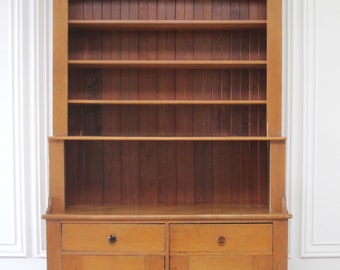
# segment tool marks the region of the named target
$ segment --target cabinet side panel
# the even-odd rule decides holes
[[[59,222],[51,221],[47,221],[46,227],[47,231],[47,269],[50,270],[60,270],[62,269],[61,262],[61,225]]]
[[[281,136],[281,94],[282,80],[281,76],[282,70],[282,28],[281,30],[282,22],[282,17],[281,13],[282,5],[281,0],[268,0],[267,7],[268,12],[267,35],[267,57],[268,61],[267,68],[267,82],[268,114],[267,118],[268,124],[268,136]]]
[[[50,177],[49,181],[50,185],[50,197],[52,200],[52,211],[63,211],[65,208],[65,199],[64,195],[65,187],[64,189],[65,184],[65,180],[64,169],[65,165],[64,156],[64,142],[60,141],[50,141],[49,146],[49,151],[50,173]]]
[[[67,93],[68,81],[67,77],[68,49],[68,8],[67,1],[61,0],[54,0],[54,29],[53,44],[54,48],[53,55],[53,121],[53,132],[55,136],[60,135],[67,135]]]
[[[282,198],[285,193],[285,142],[271,142],[270,147],[270,187],[270,209],[273,211],[279,211],[283,210],[282,207]]]
[[[288,221],[276,221],[273,225],[273,269],[278,270],[287,270],[287,262],[288,256],[287,252],[288,246]]]

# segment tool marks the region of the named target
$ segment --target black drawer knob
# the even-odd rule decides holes
[[[219,236],[217,240],[217,243],[220,245],[224,245],[226,241],[226,238],[223,236]]]
[[[108,237],[108,241],[112,244],[116,242],[117,241],[117,237],[114,235],[109,235]]]

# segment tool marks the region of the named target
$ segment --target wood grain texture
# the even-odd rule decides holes
[[[46,224],[46,235],[48,240],[47,243],[47,268],[50,270],[61,270],[62,268],[61,253],[61,223],[57,221],[47,221]]]
[[[282,44],[281,40],[282,34],[282,4],[281,0],[277,1],[275,0],[267,0],[268,10],[268,23],[267,38],[268,42],[267,55],[268,62],[267,71],[267,96],[269,101],[268,108],[268,136],[280,136],[281,132],[281,115],[282,101],[281,99],[282,93],[281,89],[282,85]]]
[[[49,160],[50,164],[49,175],[49,179],[50,183],[49,188],[49,197],[52,202],[51,208],[52,207],[51,211],[64,211],[65,209],[65,167],[65,159],[64,152],[65,154],[64,142],[62,141],[56,142],[58,141],[49,141]],[[70,171],[71,176],[72,178],[72,171]]]
[[[218,255],[205,254],[202,255],[172,256],[170,261],[171,269],[182,270],[204,270],[212,268],[218,270],[230,269],[247,270],[272,270],[272,257],[264,255],[264,256],[238,255],[231,255],[229,254],[224,256]]]
[[[128,256],[107,256],[73,255],[63,255],[62,260],[63,270],[72,270],[76,269],[87,270],[99,269],[104,270],[111,270],[114,265],[115,269],[128,270],[132,268],[136,270],[147,270],[151,269],[158,270],[164,270],[164,256],[138,256],[134,255]]]
[[[63,224],[62,229],[62,251],[86,251],[101,252],[105,251],[116,252],[159,252],[164,251],[165,242],[164,241],[164,235],[165,231],[163,225],[131,224]],[[115,235],[117,239],[113,244],[108,241],[108,236]]]
[[[285,140],[281,134],[281,1],[267,0],[123,0],[54,0],[54,137],[50,138],[50,193],[52,204],[47,215],[48,259],[49,270],[72,269],[90,270],[95,269],[180,270],[233,269],[254,270],[287,269],[287,219],[291,217],[282,203],[284,192]],[[118,241],[112,245],[106,240],[109,234],[116,234]],[[223,235],[227,241],[221,245],[216,240]]]
[[[67,100],[68,78],[67,74],[68,66],[67,68],[68,52],[67,20],[68,14],[68,8],[67,1],[61,0],[54,0],[54,12],[59,15],[54,17],[53,22],[54,26],[53,37],[53,84],[53,135],[67,135],[67,117],[68,113],[67,108]]]
[[[283,220],[279,222],[275,221],[273,224],[273,235],[274,239],[273,246],[273,269],[284,270],[288,269],[287,268],[288,252],[288,222],[287,220]]]
[[[253,252],[259,254],[267,253],[269,256],[272,252],[272,224],[199,224],[175,224],[170,226],[170,250],[173,252],[224,252],[230,252],[234,251],[241,252]],[[221,236],[225,238],[225,244],[218,244],[218,238]],[[186,242],[182,240],[186,238]]]
[[[66,141],[66,164],[73,164],[66,172],[67,198],[67,205],[95,204],[104,205],[164,205],[213,204],[238,205],[249,206],[253,204],[258,205],[268,205],[268,191],[269,181],[267,157],[268,145],[266,141],[260,142],[221,141],[211,142],[211,138],[206,141],[123,141]]]

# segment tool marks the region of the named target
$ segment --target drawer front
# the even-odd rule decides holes
[[[94,251],[129,252],[150,252],[165,251],[165,234],[164,225],[145,224],[62,224],[62,251]]]
[[[156,270],[164,270],[164,256],[84,256],[66,255],[62,257],[62,270],[109,270],[115,269],[124,270],[147,270],[151,269]]]
[[[272,256],[270,255],[261,256],[243,255],[228,255],[222,256],[202,255],[203,256],[196,255],[188,256],[175,256],[170,258],[170,269],[173,270],[223,270],[229,269],[246,270],[272,270]]]
[[[173,252],[242,252],[257,252],[271,254],[272,250],[272,224],[175,224],[170,226],[170,250]]]

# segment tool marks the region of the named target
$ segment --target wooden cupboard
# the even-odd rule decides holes
[[[46,214],[48,270],[136,269],[161,270],[205,270],[209,269],[282,270],[287,268],[287,220],[291,217],[285,206],[285,140],[281,132],[281,0],[54,0],[54,88],[53,135],[50,139],[50,203]]]

